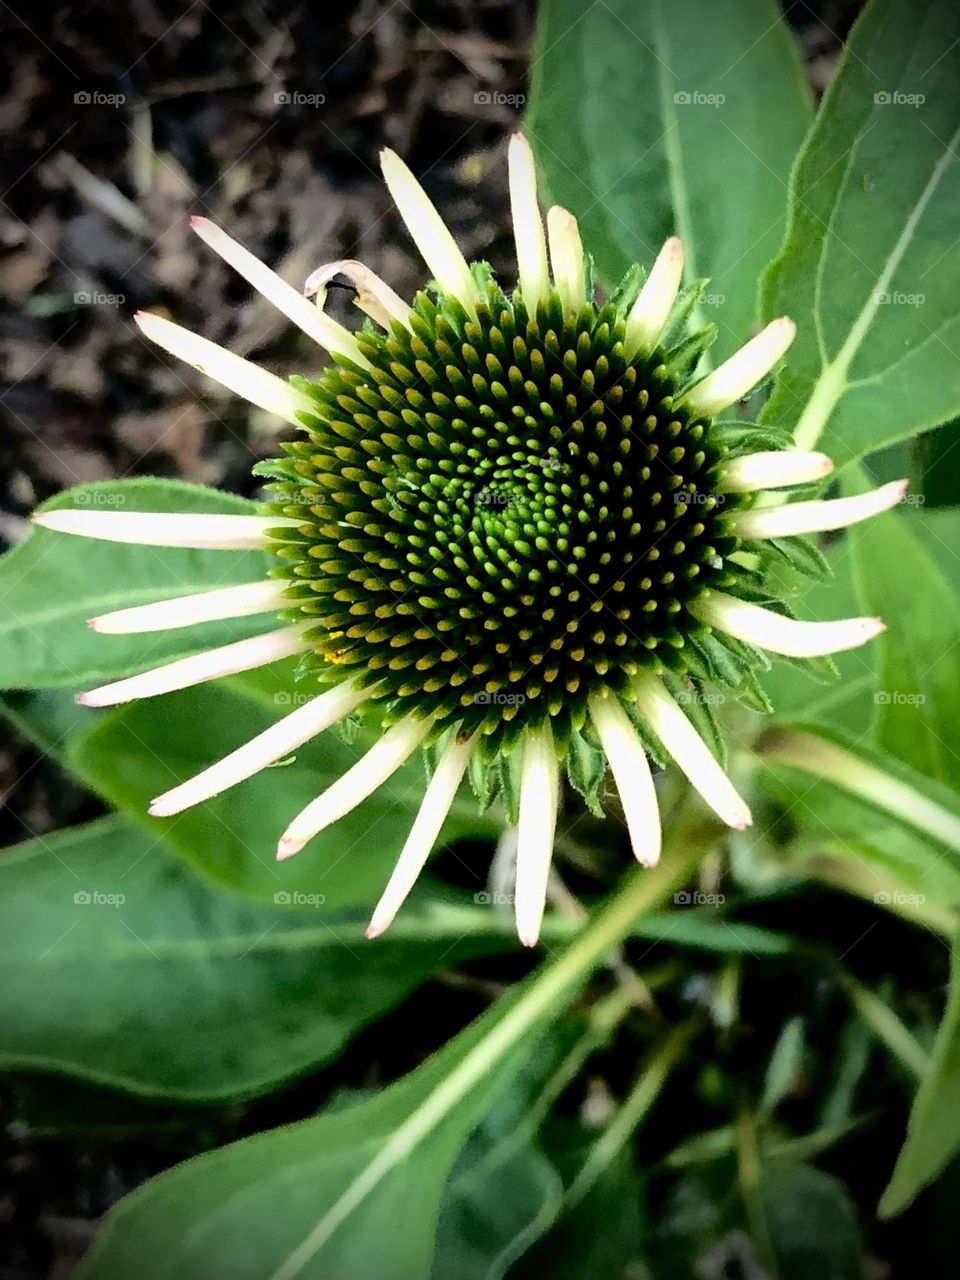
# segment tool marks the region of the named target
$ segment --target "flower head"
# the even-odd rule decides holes
[[[317,269],[302,295],[206,219],[193,220],[199,235],[333,358],[320,374],[289,383],[156,315],[137,317],[144,334],[248,400],[303,429],[268,468],[270,497],[261,517],[126,514],[60,510],[37,516],[39,523],[71,533],[157,545],[271,549],[278,563],[269,580],[93,618],[100,631],[149,631],[262,612],[278,612],[280,628],[83,694],[86,704],[105,705],[169,691],[299,653],[302,674],[320,690],[315,698],[227,757],[154,801],[151,813],[170,815],[232,787],[361,707],[374,708],[384,732],[362,759],[291,821],[277,854],[288,858],[373,791],[418,748],[428,748],[431,775],[418,816],[370,926],[371,937],[386,928],[422,869],[467,769],[484,802],[500,788],[518,826],[517,925],[523,943],[538,938],[552,849],[561,765],[595,808],[604,759],[618,787],[635,855],[646,866],[660,857],[660,825],[648,754],[672,758],[708,804],[732,827],[749,825],[749,811],[682,706],[690,687],[711,680],[750,690],[767,652],[812,658],[863,644],[882,629],[877,618],[802,623],[764,596],[764,570],[788,537],[841,527],[892,505],[904,491],[899,483],[854,498],[765,502],[761,492],[813,485],[832,471],[827,456],[790,449],[766,432],[714,420],[772,371],[794,337],[792,321],[777,319],[706,377],[695,373],[713,331],[687,332],[691,296],[680,297],[684,249],[677,238],[668,239],[645,280],[635,267],[608,301],[597,301],[575,217],[555,206],[541,219],[531,150],[519,134],[510,143],[510,186],[520,283],[508,295],[485,264],[467,263],[429,198],[397,155],[383,153],[384,178],[434,281],[408,305],[361,263],[340,260]],[[326,286],[338,274],[349,281],[368,320],[354,334],[325,314]]]

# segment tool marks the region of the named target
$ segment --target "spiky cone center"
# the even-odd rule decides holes
[[[676,402],[680,376],[661,347],[625,358],[623,311],[612,303],[565,312],[555,291],[529,316],[518,294],[510,299],[491,282],[473,321],[455,300],[418,295],[409,330],[396,323],[386,335],[367,327],[358,338],[369,372],[338,360],[317,383],[301,383],[317,410],[305,423],[305,439],[288,445],[273,511],[301,522],[275,534],[284,575],[293,578],[291,619],[316,621],[308,663],[326,679],[351,674],[372,687],[388,724],[410,713],[434,718],[435,737],[456,723],[462,735],[478,732],[490,755],[510,749],[520,733],[549,717],[559,747],[585,722],[588,698],[601,687],[624,693],[639,670],[685,670],[684,641],[704,628],[688,608],[706,588],[736,588],[737,570],[728,557],[739,546],[726,521],[742,499],[718,492],[718,469],[725,452],[709,422]]]

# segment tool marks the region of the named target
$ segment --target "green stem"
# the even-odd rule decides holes
[[[583,1200],[615,1157],[624,1147],[658,1096],[668,1076],[696,1027],[696,1023],[691,1021],[671,1033],[640,1075],[604,1133],[592,1147],[587,1158],[568,1188],[564,1200],[564,1209],[568,1211]]]

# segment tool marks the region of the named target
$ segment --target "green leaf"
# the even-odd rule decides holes
[[[879,688],[874,697],[876,708],[876,740],[882,748],[927,775],[957,788],[956,756],[953,745],[960,716],[960,692],[954,648],[960,635],[960,600],[906,517],[888,512],[851,530],[850,539],[858,587],[865,612],[883,616],[888,628],[877,642],[881,667]]]
[[[683,844],[673,844],[660,868],[633,874],[570,946],[498,1002],[421,1067],[363,1104],[240,1141],[188,1162],[156,1178],[126,1199],[109,1217],[99,1239],[77,1272],[78,1280],[154,1280],[175,1275],[181,1280],[206,1280],[213,1275],[228,1275],[234,1280],[371,1280],[428,1280],[441,1195],[453,1162],[491,1099],[513,1073],[552,1018],[643,913],[679,884],[702,857],[703,843],[686,832]]]
[[[275,847],[284,829],[300,810],[356,762],[370,742],[369,737],[348,745],[332,730],[300,749],[292,763],[267,769],[217,797],[170,819],[151,818],[145,813],[151,799],[224,756],[277,719],[246,695],[254,688],[250,681],[213,684],[130,705],[105,716],[91,732],[70,741],[67,760],[74,774],[140,823],[157,839],[163,839],[210,881],[270,904],[278,892],[324,894],[327,910],[374,902],[381,893],[422,800],[425,784],[422,762],[415,756],[360,806],[318,836],[300,855],[278,866]],[[491,833],[494,825],[477,817],[474,804],[465,793],[447,821],[446,838]],[[275,679],[282,713],[290,710],[290,696],[282,670],[261,676],[257,688],[263,690]]]
[[[813,1167],[784,1160],[764,1161],[757,1192],[778,1280],[809,1280],[813,1277],[828,1277],[832,1280],[862,1280],[864,1261],[855,1205],[839,1180]]]
[[[771,1116],[794,1084],[802,1065],[804,1045],[804,1027],[802,1018],[796,1017],[785,1023],[776,1044],[767,1069],[762,1097],[758,1109],[758,1115],[761,1119]]]
[[[810,108],[793,40],[773,0],[719,0],[707,6],[692,0],[611,1],[586,10],[580,0],[544,0],[540,7],[526,125],[550,198],[569,208],[581,221],[584,243],[594,255],[604,283],[614,285],[634,261],[649,266],[667,236],[676,232],[685,239],[687,283],[709,275],[713,280],[697,310],[699,322],[716,321],[720,331],[716,352],[718,361],[746,340],[756,321],[758,275],[782,242],[787,174],[809,122]]]
[[[954,89],[960,72],[960,24],[954,0],[932,0],[918,7],[896,0],[872,0],[850,36],[840,70],[831,85],[792,177],[789,228],[783,249],[766,276],[762,293],[765,318],[789,313],[802,323],[764,415],[767,422],[795,427],[799,448],[822,447],[841,465],[893,441],[945,422],[960,411],[960,366],[953,355],[960,337],[960,306],[955,281],[960,258],[953,217],[960,197],[960,101]]]
[[[921,920],[934,904],[954,909],[960,902],[960,801],[954,792],[889,755],[820,728],[814,732],[801,729],[773,730],[759,741],[758,752],[763,764],[776,767],[774,774],[761,774],[761,780],[775,793],[804,834],[800,847],[850,862],[844,885],[873,899],[875,903]],[[803,777],[790,776],[798,770]]]
[[[455,934],[396,937],[374,945],[362,940],[363,921],[334,918],[281,902],[271,908],[251,906],[211,890],[125,819],[113,817],[24,844],[0,856],[0,1068],[61,1072],[144,1096],[197,1102],[253,1095],[335,1057],[360,1029],[400,1002],[440,965],[512,945],[508,936]]]
[[[960,1074],[960,940],[954,940],[950,991],[946,1010],[934,1045],[932,1067],[919,1089],[910,1115],[906,1141],[901,1151],[892,1177],[879,1206],[880,1216],[891,1217],[907,1207],[921,1189],[933,1181],[960,1146],[960,1097],[956,1086]]]
[[[94,633],[86,624],[93,615],[184,594],[262,580],[274,561],[261,552],[202,551],[135,546],[61,534],[38,527],[0,561],[0,688],[70,687],[78,690],[274,627],[277,620],[271,615],[145,635],[116,636]],[[77,506],[97,510],[249,514],[256,509],[250,502],[218,491],[176,481],[134,479],[85,485],[61,493],[39,508],[43,511]]]

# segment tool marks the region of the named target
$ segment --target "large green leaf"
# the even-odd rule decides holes
[[[764,1162],[757,1190],[757,1199],[778,1280],[809,1280],[813,1277],[828,1277],[832,1280],[862,1280],[864,1263],[856,1209],[843,1184],[835,1178],[811,1166],[784,1160],[769,1160]]]
[[[587,8],[580,0],[545,0],[541,5],[526,124],[551,198],[571,209],[582,222],[584,241],[606,283],[615,283],[634,261],[649,265],[667,235],[682,234],[687,252],[687,278],[712,277],[700,318],[717,322],[721,357],[747,339],[756,321],[758,276],[782,241],[789,169],[809,123],[810,108],[793,41],[773,0],[718,0],[706,6],[695,0],[613,0]]]
[[[960,1074],[960,941],[954,942],[949,1000],[934,1048],[932,1069],[921,1085],[910,1116],[906,1141],[898,1159],[891,1181],[884,1194],[880,1207],[881,1216],[892,1216],[906,1207],[919,1191],[937,1176],[960,1145],[960,1095],[957,1084]]]
[[[850,862],[849,875],[840,874],[843,884],[911,917],[925,919],[932,908],[948,908],[949,915],[935,910],[927,922],[935,927],[950,920],[960,901],[960,801],[952,790],[913,769],[895,757],[821,728],[815,731],[773,730],[759,742],[760,760],[776,769],[761,774],[761,780],[778,797],[791,821],[800,827],[797,854],[826,853],[837,860]]]
[[[110,714],[88,733],[70,740],[67,763],[76,775],[183,855],[194,868],[216,883],[261,901],[272,902],[277,893],[322,894],[326,910],[359,904],[372,905],[382,890],[422,800],[425,783],[422,761],[415,756],[365,802],[320,835],[297,857],[278,865],[275,852],[280,835],[296,813],[354,764],[371,741],[365,736],[348,745],[332,730],[300,749],[293,762],[265,770],[227,792],[171,819],[150,818],[146,812],[150,800],[176,783],[191,776],[259,733],[290,706],[286,701],[271,714],[246,694],[250,684],[221,682],[131,705]],[[447,822],[446,838],[492,831],[491,820],[477,818],[475,802],[465,794]],[[276,673],[277,685],[283,693],[283,675]]]
[[[764,281],[763,310],[766,318],[786,313],[797,319],[799,331],[764,417],[796,430],[797,443],[806,449],[818,443],[841,464],[898,439],[944,422],[960,412],[960,296],[955,286],[960,260],[954,213],[960,200],[960,97],[955,90],[960,71],[960,12],[953,0],[932,0],[917,6],[898,0],[872,0],[850,37],[840,70],[830,88],[792,178],[789,229],[783,249]]]
[[[956,755],[957,727],[960,717],[960,688],[955,647],[960,639],[960,600],[936,563],[936,546],[929,551],[922,540],[913,534],[911,522],[902,514],[888,513],[851,530],[850,538],[859,590],[865,611],[882,615],[888,628],[877,643],[881,658],[881,675],[875,699],[877,742],[887,751],[927,775],[954,787],[958,787]]]
[[[149,635],[115,636],[95,633],[86,625],[90,616],[183,594],[261,580],[273,562],[262,552],[201,551],[134,546],[66,535],[38,527],[0,561],[0,688],[69,687],[79,689],[184,656],[201,648],[229,642],[277,624],[271,615]],[[256,508],[248,501],[211,489],[169,480],[135,479],[80,486],[60,494],[43,505],[42,511],[77,506],[85,510],[199,512],[249,515]]]
[[[199,1280],[218,1274],[241,1280],[429,1280],[440,1198],[453,1162],[498,1089],[528,1054],[550,1019],[629,930],[633,922],[687,876],[702,854],[702,842],[690,834],[670,848],[662,866],[650,872],[635,872],[567,949],[504,997],[421,1067],[363,1104],[238,1142],[190,1161],[146,1184],[117,1207],[78,1274],[84,1280],[158,1279]]]
[[[419,920],[420,934],[373,945],[362,939],[363,923],[295,910],[291,903],[259,908],[210,889],[130,823],[114,817],[29,842],[0,856],[0,1068],[60,1071],[143,1095],[197,1101],[251,1095],[334,1057],[357,1031],[403,999],[438,966],[511,944],[510,938],[438,930],[436,920]]]

